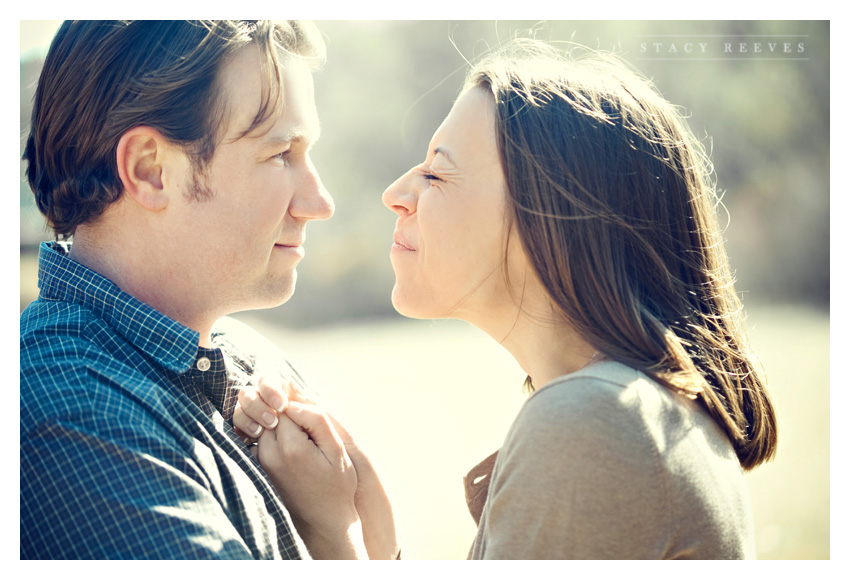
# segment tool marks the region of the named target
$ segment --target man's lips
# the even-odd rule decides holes
[[[287,242],[279,242],[274,245],[275,250],[287,253],[296,255],[303,259],[304,255],[303,241],[289,241]]]
[[[277,241],[274,246],[291,247],[300,247],[304,245],[305,241],[305,237],[302,233],[298,238],[291,238],[283,240]]]

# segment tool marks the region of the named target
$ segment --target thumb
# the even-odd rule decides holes
[[[352,447],[357,447],[355,442],[350,434],[337,420],[334,416],[328,413],[328,417],[330,420],[331,424],[338,434],[343,443],[347,448]]]
[[[330,420],[329,416],[316,406],[295,401],[290,401],[285,411],[286,416],[306,433],[328,460],[334,463],[344,459],[346,455],[344,442]]]

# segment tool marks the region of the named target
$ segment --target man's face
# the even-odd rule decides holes
[[[184,271],[200,301],[221,315],[242,310],[277,306],[289,299],[294,291],[297,265],[304,256],[305,229],[308,220],[329,218],[333,212],[333,202],[322,184],[309,156],[309,149],[319,135],[319,121],[314,101],[312,76],[308,65],[293,56],[285,58],[283,110],[256,131],[239,138],[252,123],[260,105],[264,80],[261,72],[259,51],[252,45],[241,50],[223,69],[220,86],[229,106],[226,132],[208,165],[197,175],[189,169],[181,187],[184,193],[181,200],[174,200],[180,225],[175,235],[185,240]],[[193,182],[201,184],[211,195],[200,202],[192,199]]]

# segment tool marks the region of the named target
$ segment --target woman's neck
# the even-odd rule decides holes
[[[558,314],[545,291],[532,282],[525,289],[522,295],[521,306],[514,301],[499,308],[492,308],[478,316],[464,317],[467,321],[479,327],[508,350],[522,368],[531,378],[534,385],[538,388],[561,376],[580,370],[601,356],[581,335]]]
[[[588,343],[571,327],[563,322],[552,320],[543,321],[520,315],[512,331],[500,341],[530,377],[536,388],[540,388],[561,376],[575,372],[583,368],[599,356],[596,349]]]

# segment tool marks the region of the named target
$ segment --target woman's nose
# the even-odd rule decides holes
[[[403,216],[415,213],[417,207],[419,194],[415,186],[415,176],[412,169],[399,178],[385,190],[382,196],[382,200],[385,206],[400,216]]]

